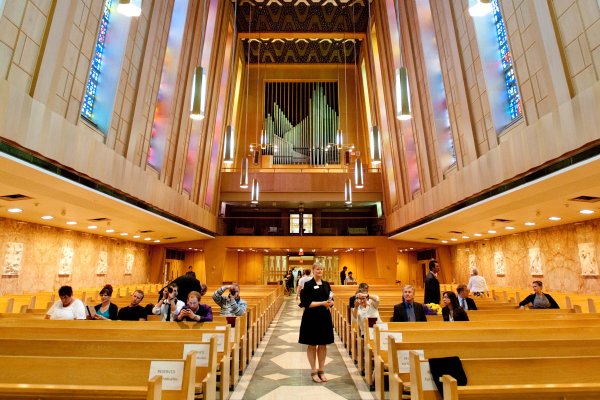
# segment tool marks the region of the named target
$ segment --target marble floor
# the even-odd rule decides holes
[[[333,345],[329,345],[325,370],[329,382],[323,383],[314,383],[310,377],[310,368],[306,355],[306,346],[298,343],[299,328],[302,310],[292,296],[286,299],[240,381],[231,396],[230,400],[274,400],[285,399],[312,400],[316,398],[320,400],[362,400],[375,398],[358,372],[337,336]]]

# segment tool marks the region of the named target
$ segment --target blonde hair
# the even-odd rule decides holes
[[[313,270],[318,267],[323,268],[323,266],[319,261],[315,261],[313,264],[312,268]]]

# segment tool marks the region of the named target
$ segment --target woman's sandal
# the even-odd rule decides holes
[[[324,381],[322,381],[318,372],[311,372],[311,379],[316,383],[321,383]]]
[[[324,371],[317,371],[318,376],[321,381],[322,382],[326,382],[328,381],[326,377],[325,376]]]

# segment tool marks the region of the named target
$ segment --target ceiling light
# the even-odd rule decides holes
[[[75,225],[78,223],[75,221],[67,221],[66,224],[69,225]]]
[[[459,239],[456,238],[452,238],[449,240],[453,241],[457,241]]]
[[[113,229],[106,229],[105,232],[108,233],[112,233],[116,231]]]
[[[153,240],[149,237],[144,238],[145,241],[148,241]]]
[[[553,221],[557,221],[561,220],[561,217],[556,216],[552,216],[548,218],[549,220]]]
[[[534,226],[536,225],[535,222],[527,221],[529,222],[525,222],[525,225],[528,226]]]
[[[513,230],[516,229],[512,226],[506,226],[505,229],[508,230]]]
[[[133,238],[140,238],[140,235],[134,235]]]
[[[494,230],[488,230],[488,233],[490,234],[494,234],[497,232]]]
[[[46,220],[52,220],[54,217],[50,215],[45,215],[41,217],[41,219]]]
[[[6,210],[10,213],[19,213],[23,211],[22,209],[18,208],[10,208]]]
[[[122,236],[128,236],[128,233],[127,232],[123,232],[119,234]]]
[[[448,243],[448,241],[446,240],[442,240],[442,243]]]
[[[463,235],[462,238],[465,239],[469,239],[470,237],[466,235]]]
[[[581,212],[579,213],[588,215],[590,214],[593,214],[594,212],[593,210],[585,209],[579,211]]]
[[[482,235],[481,233],[474,233],[474,236],[479,237],[483,236]]]
[[[156,243],[160,243],[160,240],[155,240],[152,242]]]
[[[95,225],[90,225],[86,228],[91,229],[97,229],[97,226]]]

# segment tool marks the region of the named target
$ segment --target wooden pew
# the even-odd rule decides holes
[[[411,342],[397,342],[391,336],[388,343],[389,377],[389,388],[390,400],[400,400],[403,386],[409,384],[410,380],[409,355],[410,351],[422,351],[425,358],[456,356],[463,358],[499,358],[526,357],[543,357],[548,355],[550,348],[553,357],[574,356],[600,356],[600,339],[587,339],[581,340],[575,339],[549,340],[512,340],[482,341],[478,340],[470,341],[457,341],[449,342],[442,338],[438,341],[428,342],[419,341]]]
[[[180,390],[164,390],[165,383],[161,377],[151,377],[149,382],[149,373],[152,360],[143,358],[132,359],[116,358],[107,358],[19,356],[0,356],[0,360],[6,367],[0,377],[0,399],[34,398],[40,399],[113,399],[180,400],[194,400],[194,393],[196,358],[195,352],[191,352],[184,360],[168,360],[175,363],[181,363],[183,371],[182,384]]]
[[[197,354],[195,378],[196,386],[196,395],[201,393],[204,400],[216,400],[217,348],[216,338],[212,337],[209,341],[178,342],[164,341],[157,342],[147,341],[76,340],[50,339],[6,339],[0,338],[0,356],[70,357],[91,358],[97,357],[104,358],[129,358],[136,359],[142,357],[155,360],[185,358],[187,354],[186,350],[194,350]]]
[[[467,378],[467,386],[457,386],[456,380],[448,375],[443,375],[443,400],[476,399],[536,399],[540,400],[551,399],[569,399],[588,400],[600,398],[600,357],[586,356],[578,357],[548,357],[514,358],[460,359]],[[437,391],[425,391],[420,384],[424,378],[421,374],[421,364],[428,360],[421,360],[416,352],[410,352],[411,374],[411,390],[419,390],[418,399],[423,400],[438,399],[442,398]]]

